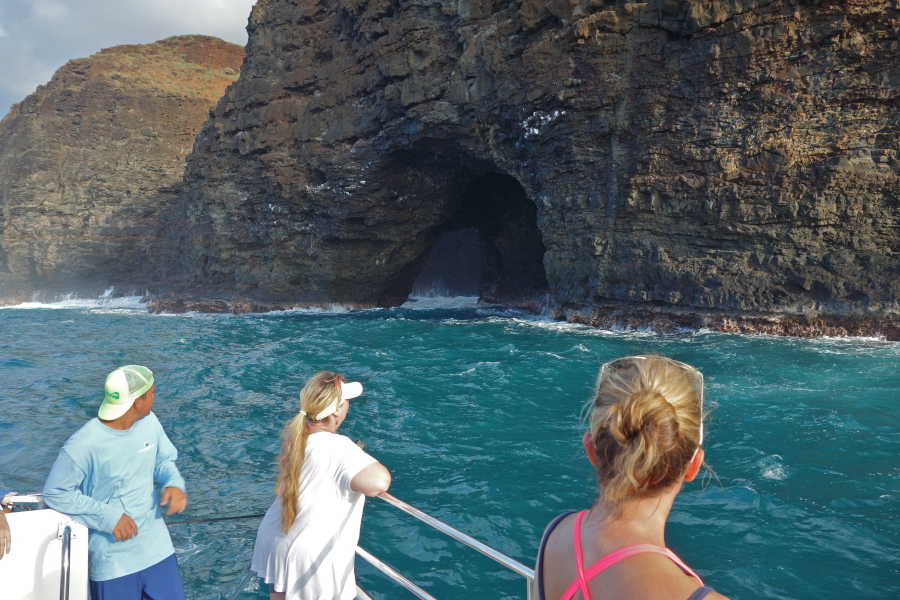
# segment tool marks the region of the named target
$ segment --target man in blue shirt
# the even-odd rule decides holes
[[[115,369],[106,379],[104,400],[95,419],[88,422],[66,442],[51,470],[43,491],[44,500],[48,506],[72,517],[89,528],[89,581],[92,600],[184,600],[185,594],[172,543],[159,507],[168,505],[167,514],[183,512],[187,505],[184,480],[175,465],[177,451],[168,438],[152,410],[155,388],[152,372],[144,366],[130,365]],[[154,482],[159,483],[164,489],[158,505]]]

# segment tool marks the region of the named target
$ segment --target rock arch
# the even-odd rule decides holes
[[[403,303],[411,294],[478,296],[482,301],[532,308],[544,301],[549,289],[543,263],[545,248],[537,221],[537,208],[517,179],[489,163],[474,158],[461,148],[445,142],[422,140],[412,148],[397,152],[383,163],[374,185],[382,191],[381,200],[392,205],[393,231],[396,236],[394,259],[384,264],[383,274],[388,280],[377,302],[384,307]],[[397,206],[407,210],[406,226],[400,226]]]
[[[544,247],[536,220],[536,209],[517,180],[501,173],[489,172],[472,179],[459,195],[454,214],[434,230],[427,261],[417,277],[415,288],[439,288],[442,281],[449,295],[476,295],[485,301],[516,305],[531,301],[546,294],[548,286],[543,264]]]

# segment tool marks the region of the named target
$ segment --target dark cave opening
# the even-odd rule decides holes
[[[545,250],[537,224],[537,211],[520,184],[512,177],[497,173],[488,173],[472,180],[459,196],[456,209],[445,222],[433,229],[428,257],[413,284],[413,296],[478,296],[481,301],[531,307],[541,302],[549,291],[543,264]]]
[[[425,265],[414,282],[411,297],[443,297],[480,296],[480,287],[482,276],[482,261],[488,246],[484,237],[477,228],[468,227],[445,232],[438,237],[432,248]]]

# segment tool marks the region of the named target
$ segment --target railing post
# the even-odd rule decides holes
[[[70,525],[66,525],[61,535],[62,543],[61,572],[60,575],[60,600],[69,600],[70,575],[71,553],[71,537],[72,533]]]
[[[251,577],[251,576],[255,574],[252,570],[247,572],[247,573],[244,577],[232,596],[231,596],[230,600],[234,600],[241,594],[244,589],[244,587]]]

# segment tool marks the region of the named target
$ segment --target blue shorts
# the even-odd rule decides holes
[[[186,600],[182,580],[174,552],[169,557],[150,567],[138,572],[109,580],[89,582],[91,600]]]

